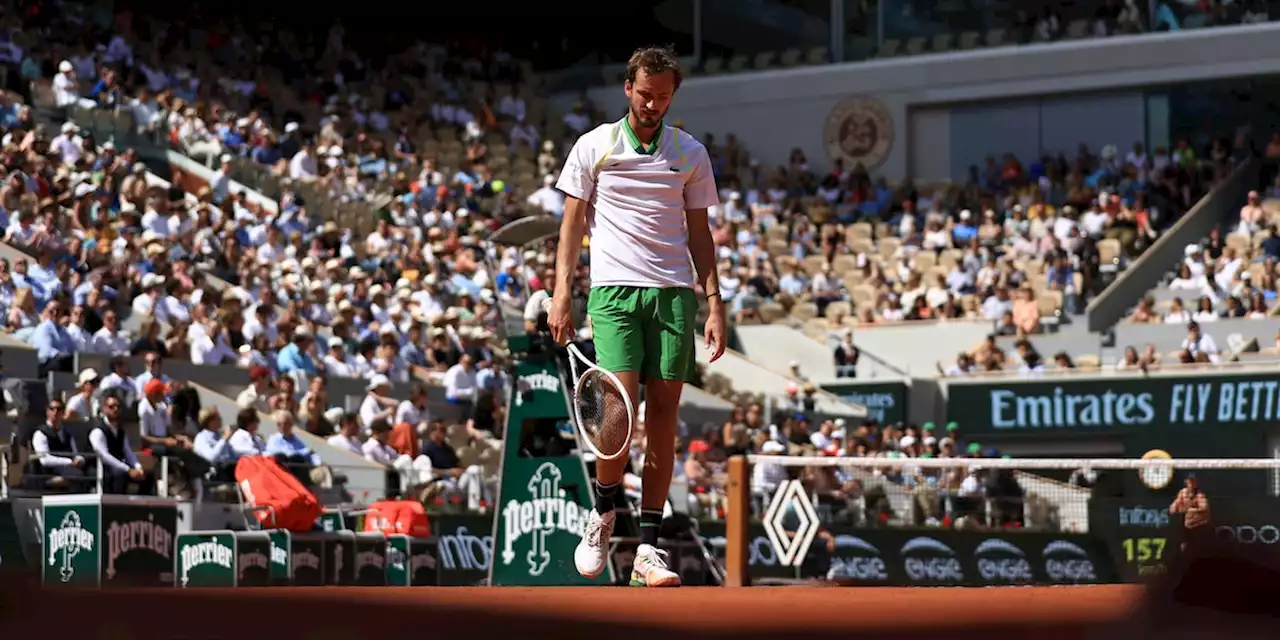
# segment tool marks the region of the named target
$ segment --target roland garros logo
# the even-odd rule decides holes
[[[867,169],[873,169],[883,163],[892,149],[894,138],[894,126],[890,111],[878,100],[869,96],[858,96],[844,99],[833,108],[826,120],[824,130],[824,146],[831,160],[844,160],[846,169],[852,169],[854,165],[861,164]]]

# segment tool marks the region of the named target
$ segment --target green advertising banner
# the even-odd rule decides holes
[[[47,585],[148,587],[153,586],[172,586],[174,582],[174,543],[177,527],[176,502],[155,497],[84,494],[78,495],[44,496],[42,500],[43,535],[42,578]]]
[[[582,535],[589,512],[593,507],[593,496],[584,462],[579,456],[534,457],[521,450],[526,437],[537,425],[569,419],[566,391],[555,363],[548,360],[541,363],[521,362],[515,366],[515,390],[509,403],[498,510],[493,525],[493,555],[489,582],[494,585],[553,585],[608,584],[612,582],[612,569],[595,579],[586,579],[578,574],[573,564],[573,553]]]
[[[288,530],[276,529],[267,532],[270,545],[270,582],[274,585],[287,585],[293,583],[292,556],[292,534]]]
[[[179,535],[176,540],[175,563],[175,586],[183,588],[190,587],[238,587],[238,568],[239,556],[236,533],[229,531],[211,531],[209,532],[192,532]]]
[[[959,423],[965,435],[1030,433],[1035,432],[1123,432],[1157,428],[1201,428],[1223,430],[1255,429],[1280,424],[1280,377],[1274,373],[1228,375],[1207,372],[1200,376],[1069,377],[1053,380],[1002,380],[998,382],[952,383],[947,386],[947,419]]]
[[[839,397],[843,400],[865,406],[868,412],[867,417],[883,424],[893,424],[907,421],[908,384],[903,380],[867,381],[855,381],[851,378],[850,381],[833,382],[821,384],[822,389]]]
[[[439,582],[437,573],[439,565],[436,556],[436,544],[430,540],[398,534],[386,537],[386,565],[385,584],[392,586],[436,586]]]
[[[43,510],[44,535],[42,574],[44,585],[90,586],[101,586],[101,506],[86,502],[79,504],[50,504],[47,498]]]
[[[317,523],[323,531],[330,533],[341,531],[350,530],[347,519],[341,511],[326,509],[317,519]]]

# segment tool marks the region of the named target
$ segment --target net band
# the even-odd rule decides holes
[[[1134,459],[1112,458],[1087,459],[1051,458],[881,458],[813,456],[748,455],[750,464],[775,464],[788,467],[805,467],[879,468],[901,466],[944,469],[971,466],[979,466],[984,468],[1030,470],[1058,469],[1063,470],[1091,469],[1096,470],[1167,468],[1179,470],[1198,470],[1221,469],[1233,470],[1254,469],[1280,469],[1280,458],[1216,459]]]

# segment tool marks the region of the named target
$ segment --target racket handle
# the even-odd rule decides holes
[[[549,297],[544,299],[541,305],[543,312],[550,314],[553,306],[553,299]]]

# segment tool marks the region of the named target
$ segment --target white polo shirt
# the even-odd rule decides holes
[[[719,198],[707,151],[697,139],[678,128],[662,125],[657,139],[647,148],[639,142],[625,119],[602,125],[580,136],[571,151],[556,186],[567,195],[592,204],[589,223],[592,286],[620,285],[650,287],[692,287],[695,280],[688,244],[686,211],[719,205]]]

